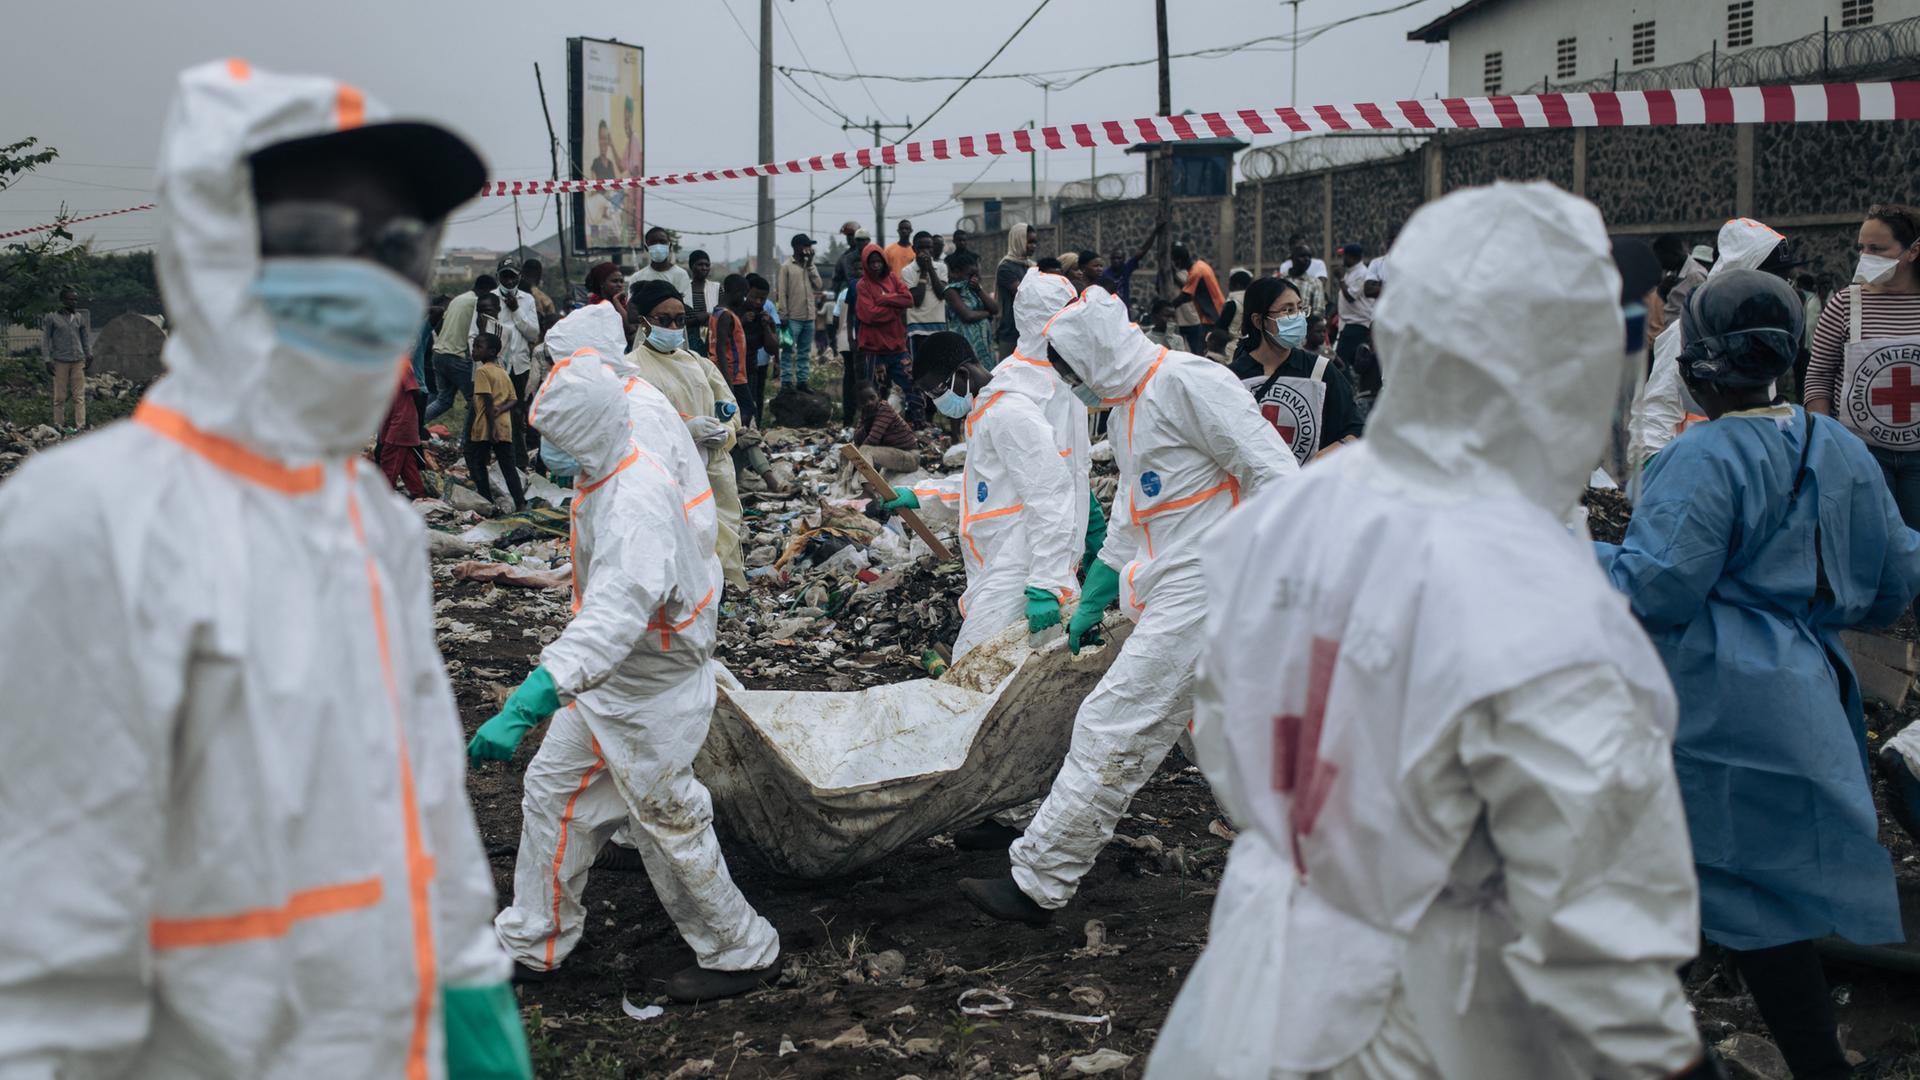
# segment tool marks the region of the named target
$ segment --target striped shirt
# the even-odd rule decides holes
[[[1814,329],[1805,383],[1804,398],[1824,397],[1838,401],[1845,362],[1844,356],[1850,333],[1851,302],[1857,290],[1851,288],[1833,293],[1823,309]],[[1920,293],[1863,292],[1862,340],[1920,336]]]

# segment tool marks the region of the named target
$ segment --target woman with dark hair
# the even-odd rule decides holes
[[[1285,278],[1264,277],[1255,280],[1245,289],[1240,345],[1230,369],[1254,395],[1262,414],[1290,444],[1297,460],[1303,464],[1325,448],[1357,439],[1362,432],[1362,420],[1346,372],[1328,358],[1303,350],[1309,313],[1297,287]]]
[[[617,263],[606,261],[595,265],[588,271],[585,281],[589,304],[610,303],[624,315],[627,306],[625,277]]]
[[[1920,363],[1907,358],[1920,338],[1920,209],[1896,204],[1872,206],[1857,234],[1859,261],[1850,286],[1832,294],[1813,331],[1803,398],[1806,410],[1834,417],[1865,441],[1879,465],[1908,528],[1920,528],[1920,390]]]

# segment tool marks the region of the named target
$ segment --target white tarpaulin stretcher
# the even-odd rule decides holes
[[[1104,630],[1109,644],[1072,655],[1061,636],[1034,650],[1022,622],[979,647],[939,680],[924,679],[849,692],[757,691],[730,688],[723,679],[709,735],[695,763],[696,774],[711,792],[718,821],[733,835],[750,842],[783,871],[814,879],[852,872],[922,838],[977,822],[989,814],[1045,795],[1066,754],[1078,705],[1103,676],[1131,625],[1116,618]]]

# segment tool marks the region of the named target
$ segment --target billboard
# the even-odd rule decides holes
[[[614,41],[572,37],[568,39],[570,161],[573,179],[617,179],[644,175],[644,49]],[[573,194],[573,242],[577,251],[590,252],[641,247],[644,234],[643,193],[640,189]]]

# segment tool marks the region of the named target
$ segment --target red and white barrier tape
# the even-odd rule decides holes
[[[978,157],[1233,136],[1362,131],[1666,126],[1670,125],[1920,119],[1920,82],[1873,83],[1631,91],[1455,98],[1205,113],[1076,124],[919,141],[735,168],[602,180],[492,181],[480,194],[493,196],[605,191]]]
[[[1678,125],[1920,119],[1920,81],[1629,91],[1454,98],[1214,112],[1063,125],[911,142],[734,168],[611,179],[492,181],[478,194],[500,196],[606,191],[816,172],[1060,150],[1227,137],[1330,132],[1670,126]],[[69,224],[154,208],[146,204],[69,219]],[[0,234],[5,239],[54,229],[47,224]]]
[[[135,206],[74,217],[60,223],[51,223],[0,233],[0,240],[8,239],[33,234],[88,221],[157,208],[153,202]]]

